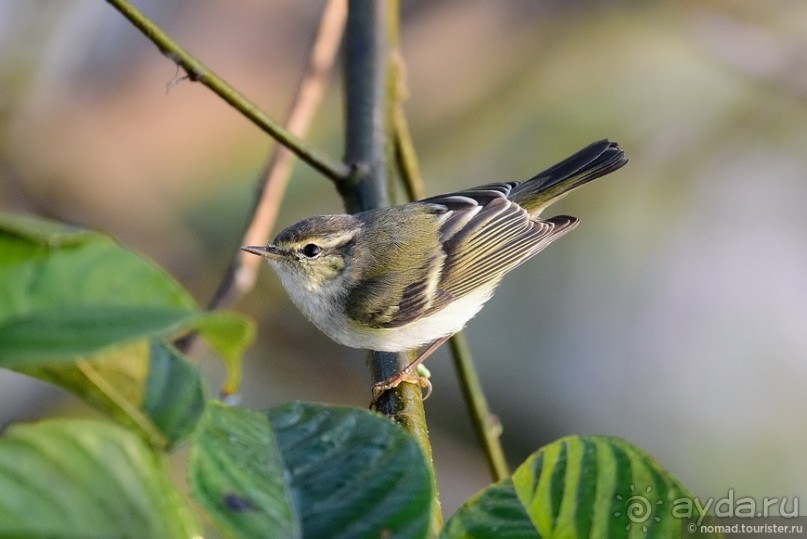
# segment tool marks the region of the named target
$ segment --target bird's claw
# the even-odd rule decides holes
[[[375,383],[372,388],[373,406],[377,403],[380,397],[387,391],[393,389],[402,383],[406,382],[415,384],[424,389],[423,400],[425,400],[432,394],[432,385],[428,378],[415,373],[403,371],[396,375],[383,381]]]

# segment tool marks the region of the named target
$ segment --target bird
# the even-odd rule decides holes
[[[588,145],[553,166],[524,181],[493,183],[402,204],[349,214],[311,216],[283,229],[267,246],[243,246],[241,250],[264,257],[277,274],[293,302],[315,326],[334,341],[350,347],[388,352],[408,351],[430,344],[414,361],[391,378],[373,384],[373,398],[405,381],[417,383],[431,391],[431,383],[416,374],[416,367],[479,312],[507,273],[519,266],[579,225],[576,217],[560,215],[544,219],[540,215],[544,209],[574,189],[623,167],[629,160],[617,143],[604,139]]]

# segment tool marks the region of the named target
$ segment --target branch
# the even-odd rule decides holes
[[[351,171],[347,166],[331,159],[289,132],[265,114],[259,108],[175,42],[155,24],[133,6],[126,0],[106,0],[114,7],[148,38],[152,41],[163,54],[184,70],[190,80],[200,82],[235,108],[261,129],[274,138],[323,175],[338,183],[350,177]]]
[[[343,33],[347,11],[346,0],[330,0],[323,12],[306,71],[301,80],[286,123],[286,130],[299,138],[304,136],[322,99],[328,78],[333,66]],[[278,144],[266,168],[264,179],[259,188],[251,219],[242,239],[241,245],[266,245],[277,216],[279,205],[288,182],[294,162],[294,155],[285,147]],[[262,259],[239,250],[234,257],[214,296],[208,306],[209,311],[230,305],[250,290],[254,285]]]
[[[490,411],[464,333],[460,332],[454,335],[449,342],[455,367],[467,408],[476,432],[485,453],[491,475],[496,482],[510,476],[509,469],[500,440],[502,429],[501,423]]]
[[[399,102],[394,111],[395,147],[396,164],[409,200],[419,200],[426,197],[425,184],[422,177],[406,117],[403,108]]]
[[[455,367],[467,409],[484,452],[494,481],[498,481],[510,475],[500,438],[501,425],[497,418],[491,413],[463,331],[452,337],[449,342]],[[404,64],[399,54],[394,63],[398,78],[395,90],[397,98],[394,106],[393,115],[396,163],[407,194],[410,200],[418,200],[426,197],[425,186],[421,175],[417,157],[402,103],[406,96],[404,80]]]
[[[345,56],[346,136],[345,159],[358,172],[352,181],[337,184],[348,211],[355,212],[388,205],[387,176],[387,149],[392,150],[392,128],[389,116],[390,85],[388,59],[390,45],[397,46],[398,24],[398,1],[380,2],[361,0],[350,0],[345,38]],[[420,387],[411,383],[402,383],[379,397],[376,403],[377,410],[403,426],[415,437],[426,455],[432,470],[431,449]],[[373,352],[368,360],[373,383],[388,379],[402,370],[411,362],[411,354]],[[432,510],[432,535],[436,536],[442,526],[442,516],[438,495],[434,496]]]

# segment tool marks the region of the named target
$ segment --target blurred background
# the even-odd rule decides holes
[[[794,0],[762,2],[704,1],[410,0],[402,3],[403,44],[410,94],[406,107],[430,195],[497,180],[525,179],[590,142],[607,137],[620,142],[632,160],[626,169],[575,192],[546,213],[580,216],[580,228],[510,275],[467,332],[492,408],[504,425],[504,444],[514,465],[544,444],[565,435],[596,433],[620,436],[650,452],[700,497],[800,497],[807,504],[806,428],[807,395],[807,3]],[[103,230],[163,265],[204,304],[210,299],[240,241],[258,178],[275,143],[201,85],[177,79],[177,68],[107,3],[95,1],[6,0],[0,4],[0,210],[44,216]],[[283,120],[304,67],[324,2],[233,0],[137,1],[138,6],[195,55],[275,117]],[[259,338],[245,359],[244,405],[264,409],[289,400],[311,400],[365,407],[370,399],[365,354],[330,343],[293,308],[274,274],[264,268],[257,288],[235,307],[259,320]],[[426,404],[433,439],[438,479],[447,515],[490,480],[465,412],[449,358],[444,350],[428,360],[436,390]],[[86,413],[69,395],[21,376],[0,371],[0,424],[56,413]],[[310,214],[341,212],[341,203],[330,182],[298,163],[283,203],[278,230]],[[342,88],[337,72],[308,139],[337,158],[342,154]],[[223,373],[216,359],[204,351],[199,355],[214,394]]]

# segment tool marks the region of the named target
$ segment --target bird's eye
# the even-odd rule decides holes
[[[319,246],[315,244],[309,243],[302,248],[302,253],[305,257],[309,258],[313,258],[320,254],[322,250]]]

